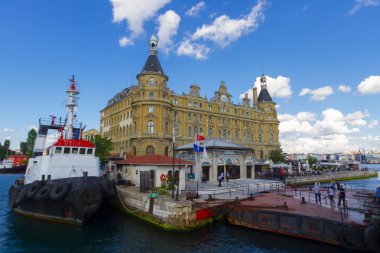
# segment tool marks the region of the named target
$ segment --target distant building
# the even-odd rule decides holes
[[[23,154],[16,154],[12,155],[8,155],[6,158],[6,160],[8,160],[12,161],[13,165],[13,166],[17,167],[15,166],[21,166],[28,161],[28,156]]]
[[[101,136],[110,138],[114,145],[113,154],[125,153],[129,156],[137,156],[158,154],[167,156],[173,154],[172,147],[173,128],[176,136],[181,136],[176,139],[176,146],[184,145],[193,141],[196,134],[202,134],[208,139],[217,138],[233,142],[252,149],[253,158],[261,160],[268,158],[270,151],[280,147],[277,113],[271,97],[267,89],[266,77],[262,74],[261,81],[261,91],[257,96],[257,89],[253,87],[253,106],[247,94],[243,99],[242,104],[234,104],[231,96],[224,81],[220,85],[213,98],[202,97],[198,85],[192,84],[188,93],[176,94],[167,86],[169,78],[164,72],[157,56],[157,38],[153,35],[149,42],[149,55],[142,70],[137,76],[138,84],[122,90],[109,100],[107,106],[101,110],[100,129]]]

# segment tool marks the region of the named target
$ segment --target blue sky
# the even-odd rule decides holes
[[[147,57],[149,37],[155,32],[159,39],[161,65],[169,78],[169,86],[177,93],[188,92],[190,84],[197,83],[201,88],[201,95],[211,98],[223,79],[236,104],[240,102],[240,96],[258,84],[257,77],[264,73],[268,76],[269,90],[278,106],[281,143],[286,152],[332,152],[356,150],[360,148],[380,150],[380,113],[379,109],[380,87],[380,0],[274,0],[188,1],[170,0],[54,1],[43,0],[27,1],[16,0],[8,1],[0,0],[0,90],[1,98],[0,143],[9,138],[15,149],[26,137],[28,130],[38,125],[38,118],[52,115],[65,116],[65,88],[71,75],[75,74],[81,90],[78,112],[78,117],[87,127],[99,129],[100,111],[114,94],[136,82],[136,76],[141,70]]]

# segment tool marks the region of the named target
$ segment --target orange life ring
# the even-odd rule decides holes
[[[166,179],[166,177],[163,173],[160,177],[161,182],[162,181],[165,181]]]

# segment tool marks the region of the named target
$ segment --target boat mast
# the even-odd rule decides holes
[[[66,106],[68,111],[67,114],[67,121],[65,127],[66,132],[65,134],[65,138],[68,139],[73,139],[73,127],[74,115],[74,111],[77,105],[77,99],[76,95],[80,93],[79,92],[76,88],[75,81],[75,77],[73,74],[72,79],[68,80],[72,82],[71,83],[66,91],[68,95],[68,100]]]

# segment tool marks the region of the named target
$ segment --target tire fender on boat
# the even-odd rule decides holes
[[[349,250],[355,251],[358,250],[364,246],[363,234],[358,231],[354,229],[345,228],[343,229],[342,229],[338,235],[338,241],[340,242],[341,246]]]
[[[101,182],[102,188],[104,192],[107,197],[113,197],[115,194],[115,187],[113,181],[107,180],[108,179],[103,179]]]
[[[49,198],[54,201],[57,201],[62,199],[65,198],[70,191],[71,189],[71,184],[66,182],[67,183],[61,184],[57,184],[52,187],[49,193]]]
[[[86,187],[86,188],[80,190],[78,194],[76,196],[73,203],[76,209],[83,214],[89,214],[95,212],[99,207],[100,206],[102,197],[101,198],[101,193],[95,188]]]
[[[380,252],[380,224],[372,224],[367,227],[364,232],[364,238],[366,246],[372,251],[375,252]]]
[[[40,181],[35,181],[29,185],[27,193],[27,197],[29,198],[33,198],[36,193],[43,183]]]
[[[47,200],[49,196],[49,193],[53,185],[47,184],[38,189],[34,196],[35,200],[39,202],[43,202]]]
[[[15,208],[17,205],[15,203],[17,196],[19,192],[19,189],[14,186],[16,185],[12,185],[9,190],[8,192],[9,196],[10,206],[11,208]]]
[[[18,194],[16,198],[14,203],[15,205],[16,206],[17,206],[23,202],[25,200],[28,188],[27,186],[23,188]]]

